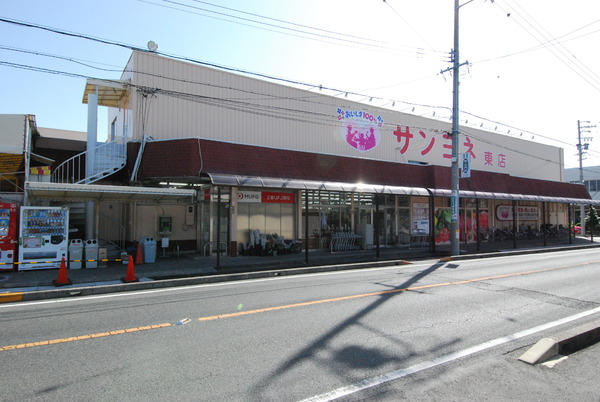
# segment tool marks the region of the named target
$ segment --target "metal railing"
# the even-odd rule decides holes
[[[59,183],[91,184],[120,170],[126,165],[126,137],[120,137],[110,142],[104,143],[95,148],[92,152],[95,152],[94,165],[91,176],[86,177],[86,160],[89,151],[83,152],[65,161],[55,169],[52,174],[52,182]]]

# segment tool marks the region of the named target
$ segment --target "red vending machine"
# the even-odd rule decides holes
[[[17,237],[18,211],[18,207],[16,203],[0,203],[0,271],[13,270],[16,254]]]

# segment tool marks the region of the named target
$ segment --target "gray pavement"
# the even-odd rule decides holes
[[[106,268],[67,270],[73,285],[56,287],[51,282],[57,278],[58,269],[0,272],[0,303],[107,293],[132,290],[188,285],[251,278],[369,267],[394,264],[408,264],[413,261],[435,258],[448,258],[453,260],[515,254],[544,253],[568,249],[600,247],[600,242],[579,236],[570,242],[562,239],[547,242],[545,247],[539,239],[519,242],[515,249],[513,242],[481,243],[479,249],[474,245],[462,245],[461,256],[450,257],[448,248],[437,247],[435,254],[426,248],[380,248],[378,257],[376,250],[331,253],[326,251],[310,251],[307,265],[305,253],[259,257],[242,256],[234,257],[206,257],[195,254],[157,258],[155,263],[134,265],[134,271],[140,282],[123,283],[121,279],[126,275],[128,266],[116,261],[110,262]],[[458,363],[455,369],[440,367],[409,377],[399,385],[394,382],[354,395],[342,400],[394,400],[403,399],[458,400],[473,399],[504,400],[568,400],[597,401],[600,394],[597,378],[597,365],[600,348],[598,343],[573,354],[566,360],[551,368],[542,364],[530,365],[517,359],[533,344],[524,342],[508,345],[493,352],[491,358],[471,357]],[[433,376],[438,378],[425,395],[414,393],[410,384],[414,381],[423,381],[424,376]],[[594,318],[589,324],[600,329],[600,321]]]
[[[163,287],[177,286],[280,275],[287,275],[334,270],[357,269],[393,264],[400,265],[424,259],[449,257],[449,246],[437,246],[434,253],[428,247],[412,248],[379,248],[379,252],[375,249],[332,253],[328,251],[318,250],[310,250],[307,257],[305,252],[273,256],[204,256],[197,254],[183,254],[179,256],[157,257],[155,263],[134,265],[134,273],[139,282],[123,283],[129,268],[127,264],[120,261],[109,261],[106,267],[99,268],[67,269],[67,275],[72,285],[56,286],[52,283],[57,279],[59,270],[51,269],[16,271],[0,271],[0,303],[7,302],[32,300]],[[535,253],[577,248],[600,247],[599,238],[574,237],[570,239],[547,239],[545,247],[543,239],[519,240],[515,249],[513,241],[473,244],[461,244],[461,256],[452,257],[453,260],[468,258],[480,258],[520,253]]]

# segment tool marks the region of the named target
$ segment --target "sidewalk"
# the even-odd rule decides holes
[[[305,252],[276,256],[247,256],[229,257],[224,255],[217,259],[215,255],[207,257],[196,254],[185,254],[179,257],[157,257],[156,263],[135,265],[135,275],[140,282],[123,283],[121,279],[126,275],[128,266],[119,261],[111,261],[105,268],[70,269],[66,272],[73,285],[57,287],[53,285],[53,280],[57,279],[58,269],[53,269],[18,271],[0,271],[0,303],[5,302],[33,300],[155,288],[263,277],[335,270],[366,268],[393,264],[400,265],[424,259],[449,257],[449,246],[438,246],[434,254],[427,248],[380,248],[378,256],[376,249],[370,250],[333,253],[321,250],[309,251],[307,264]],[[545,247],[542,239],[518,241],[516,250],[512,241],[491,243],[481,242],[478,251],[476,244],[461,244],[461,255],[450,259],[480,258],[503,255],[544,252],[568,249],[600,247],[600,238],[592,242],[587,237],[576,237],[570,245],[567,239],[548,239]]]

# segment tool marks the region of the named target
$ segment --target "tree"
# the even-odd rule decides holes
[[[590,206],[590,209],[585,219],[587,225],[589,225],[592,236],[593,236],[594,227],[595,228],[599,225],[600,221],[598,217],[597,212],[594,206]]]

